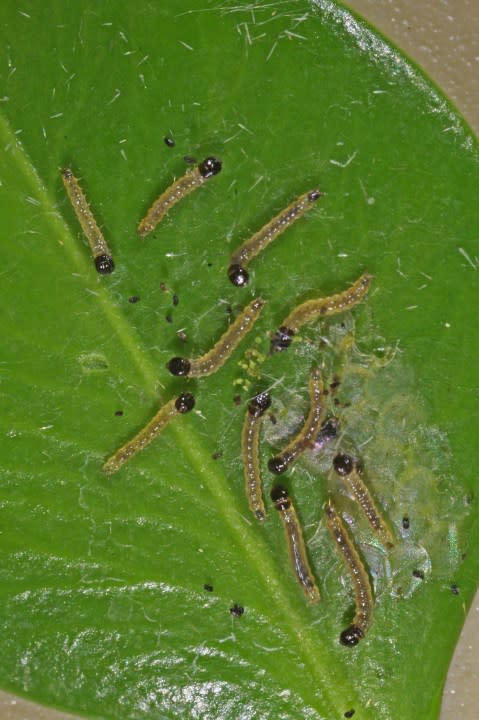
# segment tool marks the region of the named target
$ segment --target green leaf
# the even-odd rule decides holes
[[[326,0],[246,3],[177,0],[159,3],[26,2],[2,4],[0,158],[3,316],[0,517],[0,675],[2,687],[42,702],[99,718],[339,718],[354,708],[356,718],[436,718],[446,669],[478,576],[476,503],[477,473],[477,191],[479,175],[477,142],[441,95],[409,62],[340,6]],[[389,555],[374,539],[344,487],[329,471],[334,448],[305,457],[286,478],[304,528],[309,557],[323,597],[317,606],[308,605],[290,569],[280,519],[269,500],[268,458],[300,424],[308,406],[307,379],[312,362],[320,364],[328,381],[338,373],[342,383],[330,406],[341,418],[342,445],[360,453],[373,494],[394,529],[397,544]],[[337,638],[354,614],[349,576],[324,526],[323,508],[328,493],[335,497],[375,581],[374,621],[366,638],[354,649],[341,647]],[[367,301],[351,312],[306,328],[288,352],[268,356],[269,335],[299,301],[344,290],[366,269],[375,276]],[[164,365],[172,355],[200,356],[223,334],[231,311],[237,314],[255,293],[269,302],[256,326],[219,373],[200,381],[171,378]],[[244,494],[240,439],[247,398],[270,387],[276,425],[266,418],[261,458],[268,515],[263,527],[250,514]],[[318,186],[326,193],[318,205],[252,262],[249,288],[235,289],[225,276],[231,251],[301,193]],[[179,203],[151,236],[140,242],[135,227],[158,193],[186,170],[183,156],[220,156],[224,171]],[[100,472],[104,461],[153,417],[159,406],[186,388],[197,396],[195,412],[174,420],[158,439],[111,478]],[[60,169],[71,163],[115,256],[115,274],[99,277],[61,182]],[[245,608],[241,618],[229,614],[234,603]]]

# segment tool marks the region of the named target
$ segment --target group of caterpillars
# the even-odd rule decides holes
[[[320,371],[313,366],[309,381],[310,410],[300,430],[280,452],[268,460],[268,470],[275,475],[282,475],[306,451],[315,447],[321,448],[337,435],[337,421],[334,417],[326,418],[326,395]],[[325,512],[325,522],[350,572],[355,592],[356,612],[352,623],[340,634],[340,643],[349,646],[356,645],[363,636],[371,623],[373,598],[369,576],[333,502],[329,499]],[[250,509],[259,521],[263,521],[265,517],[259,458],[259,441],[262,418],[271,405],[270,393],[258,393],[248,404],[242,431],[242,450],[246,493]],[[276,484],[271,491],[271,498],[282,519],[292,565],[297,578],[305,594],[311,602],[319,602],[320,594],[308,561],[300,524],[292,501],[285,487]],[[392,535],[381,515],[362,477],[363,473],[360,461],[347,454],[340,452],[333,457],[333,468],[337,475],[343,478],[354,498],[363,511],[371,528],[385,547],[389,549],[393,547]]]
[[[340,634],[340,643],[354,647],[364,636],[372,619],[373,597],[369,576],[338,512],[330,498],[326,506],[325,522],[350,573],[354,589],[356,610],[352,624]],[[310,410],[300,431],[279,454],[268,461],[268,468],[275,476],[284,473],[308,449],[325,443],[336,435],[335,418],[326,419],[325,393],[320,369],[312,367],[309,383]],[[370,287],[372,276],[364,272],[349,288],[338,294],[306,301],[293,309],[270,338],[270,353],[286,350],[301,327],[316,320],[349,310],[362,301]],[[166,365],[171,375],[202,378],[219,370],[259,318],[265,303],[262,298],[255,298],[248,304],[211,349],[198,358],[173,357]],[[235,287],[244,287],[249,283],[248,263],[318,201],[322,194],[317,188],[301,195],[245,242],[233,253],[227,270],[228,278]],[[270,394],[262,391],[249,401],[242,428],[241,441],[246,495],[250,509],[258,521],[264,522],[265,516],[259,458],[260,430],[263,417],[271,404]],[[320,594],[308,561],[300,523],[291,498],[283,485],[273,485],[271,498],[282,519],[293,570],[307,598],[314,603],[320,600]],[[138,236],[144,237],[151,232],[177,202],[220,172],[222,165],[214,156],[208,158],[178,179],[158,197],[138,226]],[[171,420],[192,410],[196,403],[192,393],[184,392],[161,407],[151,421],[132,439],[116,451],[103,465],[104,474],[111,475],[151,442]],[[361,461],[341,452],[334,456],[333,469],[344,480],[378,538],[387,549],[393,546],[392,535],[375,504],[363,479]],[[97,271],[101,274],[109,274],[115,269],[112,255],[91,211],[77,179],[69,167],[62,171],[63,182],[77,217],[90,245]]]

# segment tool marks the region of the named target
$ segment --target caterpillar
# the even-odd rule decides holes
[[[259,434],[262,417],[271,404],[271,399],[268,393],[264,392],[258,394],[249,402],[244,420],[241,439],[242,453],[246,494],[249,506],[256,518],[262,522],[265,518],[265,509],[262,494],[259,461]]]
[[[191,411],[195,405],[195,400],[193,395],[187,392],[180,395],[176,398],[172,399],[163,406],[160,409],[149,423],[131,440],[124,445],[111,456],[103,466],[103,472],[108,475],[114,474],[129,460],[140,451],[144,449],[164,428],[169,422],[179,415],[185,414]]]
[[[277,237],[314,205],[322,194],[319,190],[314,190],[301,195],[240,246],[232,255],[227,273],[232,284],[238,287],[246,286],[249,281],[249,275],[246,268],[250,260],[261,252]]]
[[[210,375],[217,371],[226,361],[257,320],[265,304],[263,298],[256,298],[250,302],[213,347],[206,354],[194,359],[175,357],[170,360],[166,366],[170,373],[176,376],[200,377]]]
[[[112,273],[114,269],[114,262],[111,253],[104,237],[100,230],[78,181],[69,167],[62,170],[62,178],[67,194],[84,233],[89,243],[93,257],[96,270],[99,274],[103,275]]]
[[[287,317],[271,338],[270,353],[286,350],[290,345],[294,336],[302,326],[320,317],[327,317],[350,309],[361,302],[367,293],[373,276],[365,272],[351,287],[341,293],[326,297],[306,301],[295,308]]]
[[[293,570],[303,591],[312,603],[320,601],[320,594],[308,562],[304,540],[301,528],[297,514],[291,499],[286,488],[279,485],[273,487],[271,494],[271,498],[281,517],[286,536],[290,558]]]
[[[137,232],[140,237],[144,237],[155,229],[157,225],[175,204],[194,190],[202,185],[210,178],[216,175],[221,171],[222,165],[221,161],[214,157],[208,157],[196,167],[178,179],[167,188],[155,201],[139,224]]]
[[[364,637],[371,622],[373,607],[373,599],[371,585],[368,575],[356,549],[353,544],[342,521],[330,499],[325,510],[327,527],[331,534],[334,541],[337,546],[350,573],[354,587],[356,610],[352,624],[340,633],[340,644],[351,647],[356,645]]]
[[[363,471],[360,463],[349,455],[342,453],[338,453],[333,460],[333,467],[336,473],[343,478],[349,487],[354,497],[362,509],[371,527],[388,549],[392,548],[394,544],[392,535],[375,504],[373,499],[363,479],[362,475]]]
[[[323,400],[323,383],[319,369],[313,367],[310,374],[309,384],[310,410],[303,426],[299,432],[285,448],[280,455],[270,458],[268,462],[268,467],[271,472],[278,475],[284,473],[288,468],[305,450],[314,446],[324,418],[325,410]]]

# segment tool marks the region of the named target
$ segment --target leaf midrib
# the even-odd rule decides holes
[[[349,700],[359,702],[358,694],[352,692],[351,686],[333,658],[321,644],[319,636],[314,639],[311,630],[297,613],[283,589],[282,578],[269,558],[270,550],[236,510],[231,502],[231,497],[217,465],[212,460],[208,451],[204,449],[197,433],[189,429],[187,438],[183,430],[173,423],[171,429],[177,443],[192,467],[216,500],[217,507],[237,544],[246,552],[271,602],[281,610],[284,618],[281,628],[289,628],[291,637],[296,644],[298,657],[302,657],[309,670],[311,687],[321,687],[321,710],[339,714],[344,700],[341,688],[348,687]],[[54,201],[42,182],[23,146],[13,132],[4,116],[0,113],[0,132],[5,146],[9,144],[20,173],[25,177],[33,194],[44,207],[50,207],[52,211],[48,215],[52,228],[51,236],[56,237],[59,244],[64,246],[81,275],[87,277],[91,270],[91,266],[72,235],[66,223],[56,209]],[[107,288],[100,286],[96,292],[99,307],[145,381],[145,386],[155,398],[158,381],[156,365],[149,357],[141,338],[113,303]],[[311,699],[304,698],[307,703],[314,702],[314,693]],[[252,552],[252,548],[260,547],[261,551]],[[281,684],[285,684],[283,677],[278,679]],[[334,666],[334,675],[328,670]]]

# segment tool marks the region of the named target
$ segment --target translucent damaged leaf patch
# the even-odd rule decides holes
[[[85,374],[104,372],[109,369],[109,363],[107,359],[103,354],[95,352],[83,352],[78,357],[78,361],[82,371]]]
[[[465,542],[461,528],[470,509],[470,501],[454,475],[447,435],[428,421],[427,404],[416,390],[413,371],[408,367],[399,347],[385,347],[384,339],[371,330],[364,338],[356,337],[354,319],[348,315],[339,323],[330,326],[319,340],[304,337],[310,353],[316,356],[319,347],[324,370],[325,387],[330,377],[329,416],[338,419],[338,437],[327,443],[318,442],[315,448],[304,454],[300,463],[307,469],[309,479],[318,486],[323,497],[329,492],[335,497],[341,512],[360,547],[374,582],[376,600],[386,593],[396,597],[408,598],[430,575],[451,582],[463,558]],[[349,453],[361,461],[365,483],[394,536],[394,548],[387,550],[381,540],[375,537],[346,482],[331,468],[338,452]],[[276,447],[297,430],[304,418],[304,397],[298,393],[292,398],[291,388],[278,388],[273,408],[277,422],[265,424],[265,441]],[[322,567],[330,561],[330,553],[318,547],[327,544],[327,536],[322,531],[310,542],[314,552],[319,552],[315,565]],[[303,483],[299,467],[292,482]]]

